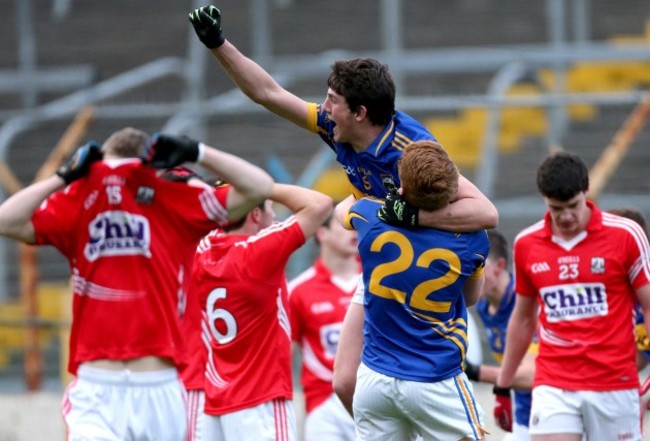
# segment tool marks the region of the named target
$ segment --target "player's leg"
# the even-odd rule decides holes
[[[332,394],[329,398],[307,415],[305,422],[305,441],[355,441],[355,428],[354,421],[350,415],[336,395]]]
[[[385,441],[414,439],[414,429],[411,423],[396,405],[395,400],[395,391],[397,379],[375,372],[362,363],[359,367],[353,402],[354,412],[354,418],[357,434],[357,438],[361,441]]]
[[[472,385],[464,374],[462,374],[445,380],[429,383],[410,381],[401,381],[394,395],[405,414],[409,415],[418,432],[422,434],[423,439],[457,440],[461,439],[480,440],[486,435],[483,411],[475,398]]]
[[[627,389],[629,390],[607,391],[598,392],[594,391],[580,392],[584,400],[583,409],[585,431],[588,439],[641,440],[641,404],[638,389]]]
[[[221,421],[222,417],[208,414],[204,414],[204,416],[201,422],[201,432],[204,439],[212,441],[226,441]]]
[[[115,403],[119,403],[119,399],[125,386],[96,380],[103,377],[102,371],[81,366],[76,377],[66,388],[62,402],[62,414],[67,427],[67,440],[72,441],[92,439],[110,440],[119,441],[125,439],[126,419],[126,414],[121,407],[115,407]]]
[[[130,439],[154,441],[175,441],[187,439],[187,393],[175,367],[163,370],[136,372],[126,370],[121,372],[125,373],[129,386],[121,404],[128,416],[128,435],[125,439]]]
[[[584,424],[581,411],[582,400],[577,392],[562,390],[554,387],[546,386],[538,386],[533,389],[529,432],[532,441],[581,441],[584,430]]]
[[[275,399],[250,408],[226,414],[220,417],[225,441],[296,441],[297,437],[295,413],[292,401],[284,399]]]

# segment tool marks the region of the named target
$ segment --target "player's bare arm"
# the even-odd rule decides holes
[[[467,279],[463,286],[463,294],[467,307],[475,305],[479,297],[483,287],[484,281],[484,275],[476,279],[472,278]]]
[[[246,215],[249,211],[271,195],[273,180],[269,174],[259,167],[236,156],[205,145],[205,150],[199,163],[207,169],[228,182],[232,187],[228,195],[227,206],[229,219],[238,219]]]
[[[62,189],[65,185],[64,181],[58,176],[52,176],[46,179],[21,190],[10,197],[0,207],[0,235],[27,243],[33,243],[35,240],[35,234],[33,226],[30,219],[40,204],[51,194],[58,190]]]
[[[227,206],[229,219],[238,219],[246,215],[250,210],[270,196],[273,184],[272,178],[262,169],[234,155],[219,150],[184,136],[156,133],[150,139],[143,154],[142,160],[147,164],[159,169],[171,168],[186,162],[193,162],[198,163],[230,184],[232,188],[228,195]]]
[[[519,365],[524,357],[533,338],[537,325],[537,305],[535,297],[517,295],[515,307],[508,324],[504,356],[499,375],[495,385],[502,387],[510,387],[512,384]]]
[[[288,120],[301,127],[307,129],[308,105],[305,101],[280,86],[267,71],[251,59],[242,54],[236,47],[224,38],[221,27],[222,17],[220,10],[214,6],[210,5],[196,9],[190,13],[189,18],[199,39],[206,45],[228,75],[241,91],[253,101],[263,106],[279,116]]]
[[[56,174],[48,178],[27,187],[13,195],[0,205],[0,235],[28,243],[33,243],[35,239],[35,233],[31,218],[38,207],[48,196],[87,174],[92,163],[103,159],[99,144],[91,141],[77,149],[73,156],[57,170]]]
[[[334,363],[333,380],[333,387],[335,392],[349,413],[353,416],[353,397],[356,384],[356,376],[360,361],[363,343],[363,333],[362,331],[365,314],[363,305],[352,302],[349,306],[342,327]]]
[[[333,207],[332,199],[328,196],[322,193],[303,187],[292,185],[275,183],[273,186],[270,199],[287,207],[293,212],[299,223],[306,238],[312,236],[328,217],[332,213]]]
[[[433,211],[420,210],[419,215],[419,225],[433,227],[450,231],[459,232],[474,231],[486,228],[495,228],[498,223],[498,211],[492,202],[470,181],[461,175],[459,179],[458,193],[455,201],[443,208]]]
[[[511,388],[518,390],[531,390],[533,385],[535,365],[536,354],[528,352],[524,357],[521,363],[518,367],[515,375],[512,381]],[[501,369],[500,366],[486,365],[480,365],[478,381],[495,384]]]

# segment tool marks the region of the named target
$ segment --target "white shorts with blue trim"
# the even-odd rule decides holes
[[[477,440],[482,439],[486,433],[483,412],[474,395],[472,386],[464,373],[443,381],[428,383],[398,379],[375,372],[362,363],[359,368],[353,403],[355,423],[359,440],[385,441],[400,440],[415,440],[419,434],[424,440],[456,441],[464,437]]]

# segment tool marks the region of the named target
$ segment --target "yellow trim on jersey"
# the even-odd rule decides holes
[[[350,187],[352,195],[354,196],[356,200],[358,200],[368,196],[368,195],[362,192],[350,183]]]
[[[314,133],[319,133],[319,128],[317,125],[317,118],[318,104],[307,102],[307,126],[308,130]]]
[[[365,222],[369,221],[358,213],[348,212],[345,217],[344,220],[343,225],[346,229],[350,230],[354,230],[354,228],[352,225],[352,218],[356,218],[360,219]]]
[[[381,147],[384,143],[387,137],[391,134],[393,127],[395,123],[394,121],[395,120],[391,121],[390,127],[386,130],[383,136],[379,142],[378,141],[377,147],[374,153],[376,157]]]
[[[460,325],[466,328],[467,324],[465,320],[461,318],[459,318],[452,320],[447,323],[426,315],[414,311],[410,311],[415,315],[423,319],[433,323],[432,329],[442,337],[451,341],[459,347],[463,360],[465,357],[465,344],[459,340],[459,338],[466,342],[468,340],[466,332],[461,329],[456,327],[455,325]],[[449,334],[457,334],[455,336]]]
[[[476,280],[480,278],[483,275],[484,271],[484,265],[482,265],[474,271],[474,273],[469,276],[469,279],[472,280]]]
[[[402,134],[398,132],[396,132],[392,142],[393,147],[401,151],[403,151],[406,147],[407,146],[413,142],[411,139]]]

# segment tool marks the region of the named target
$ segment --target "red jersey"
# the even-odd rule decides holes
[[[302,350],[302,363],[301,382],[303,386],[308,414],[333,394],[332,381],[334,360],[344,317],[358,282],[358,275],[350,280],[344,280],[331,274],[320,258],[315,264],[292,280],[289,284],[289,296],[292,339],[300,345]]]
[[[192,274],[190,291],[201,300],[203,320],[202,327],[204,341],[209,342],[205,375],[205,413],[213,415],[221,415],[247,408],[278,398],[292,399],[291,351],[290,342],[291,331],[287,310],[288,304],[285,267],[291,254],[306,241],[296,217],[292,216],[283,222],[276,223],[252,236],[235,235],[216,232],[206,237],[198,247]]]
[[[186,289],[186,304],[184,312],[181,317],[181,331],[184,339],[186,351],[186,361],[181,372],[181,378],[186,389],[189,390],[203,390],[206,364],[206,348],[209,343],[208,339],[204,341],[204,337],[202,331],[202,303],[195,291],[191,281],[191,276],[188,275]],[[193,264],[193,258],[188,272],[190,275]]]
[[[182,282],[185,275],[183,269],[201,237],[227,220],[225,205],[227,190],[221,189],[207,190],[157,178],[155,169],[141,165],[141,160],[128,159],[93,163],[88,176],[51,195],[32,216],[37,245],[54,245],[68,260],[71,266],[74,297],[70,349],[69,370],[74,376],[80,363],[98,359],[122,360],[150,356],[171,358],[180,366],[183,356],[183,347],[179,329],[178,306],[183,300]]]
[[[536,296],[539,307],[539,353],[536,364],[535,385],[548,385],[569,390],[588,390],[603,391],[638,388],[638,377],[634,331],[635,290],[650,282],[650,251],[645,234],[635,221],[600,211],[593,203],[588,202],[592,215],[585,231],[568,242],[552,235],[549,213],[543,220],[523,231],[515,238],[514,253],[516,292],[524,296]]]

